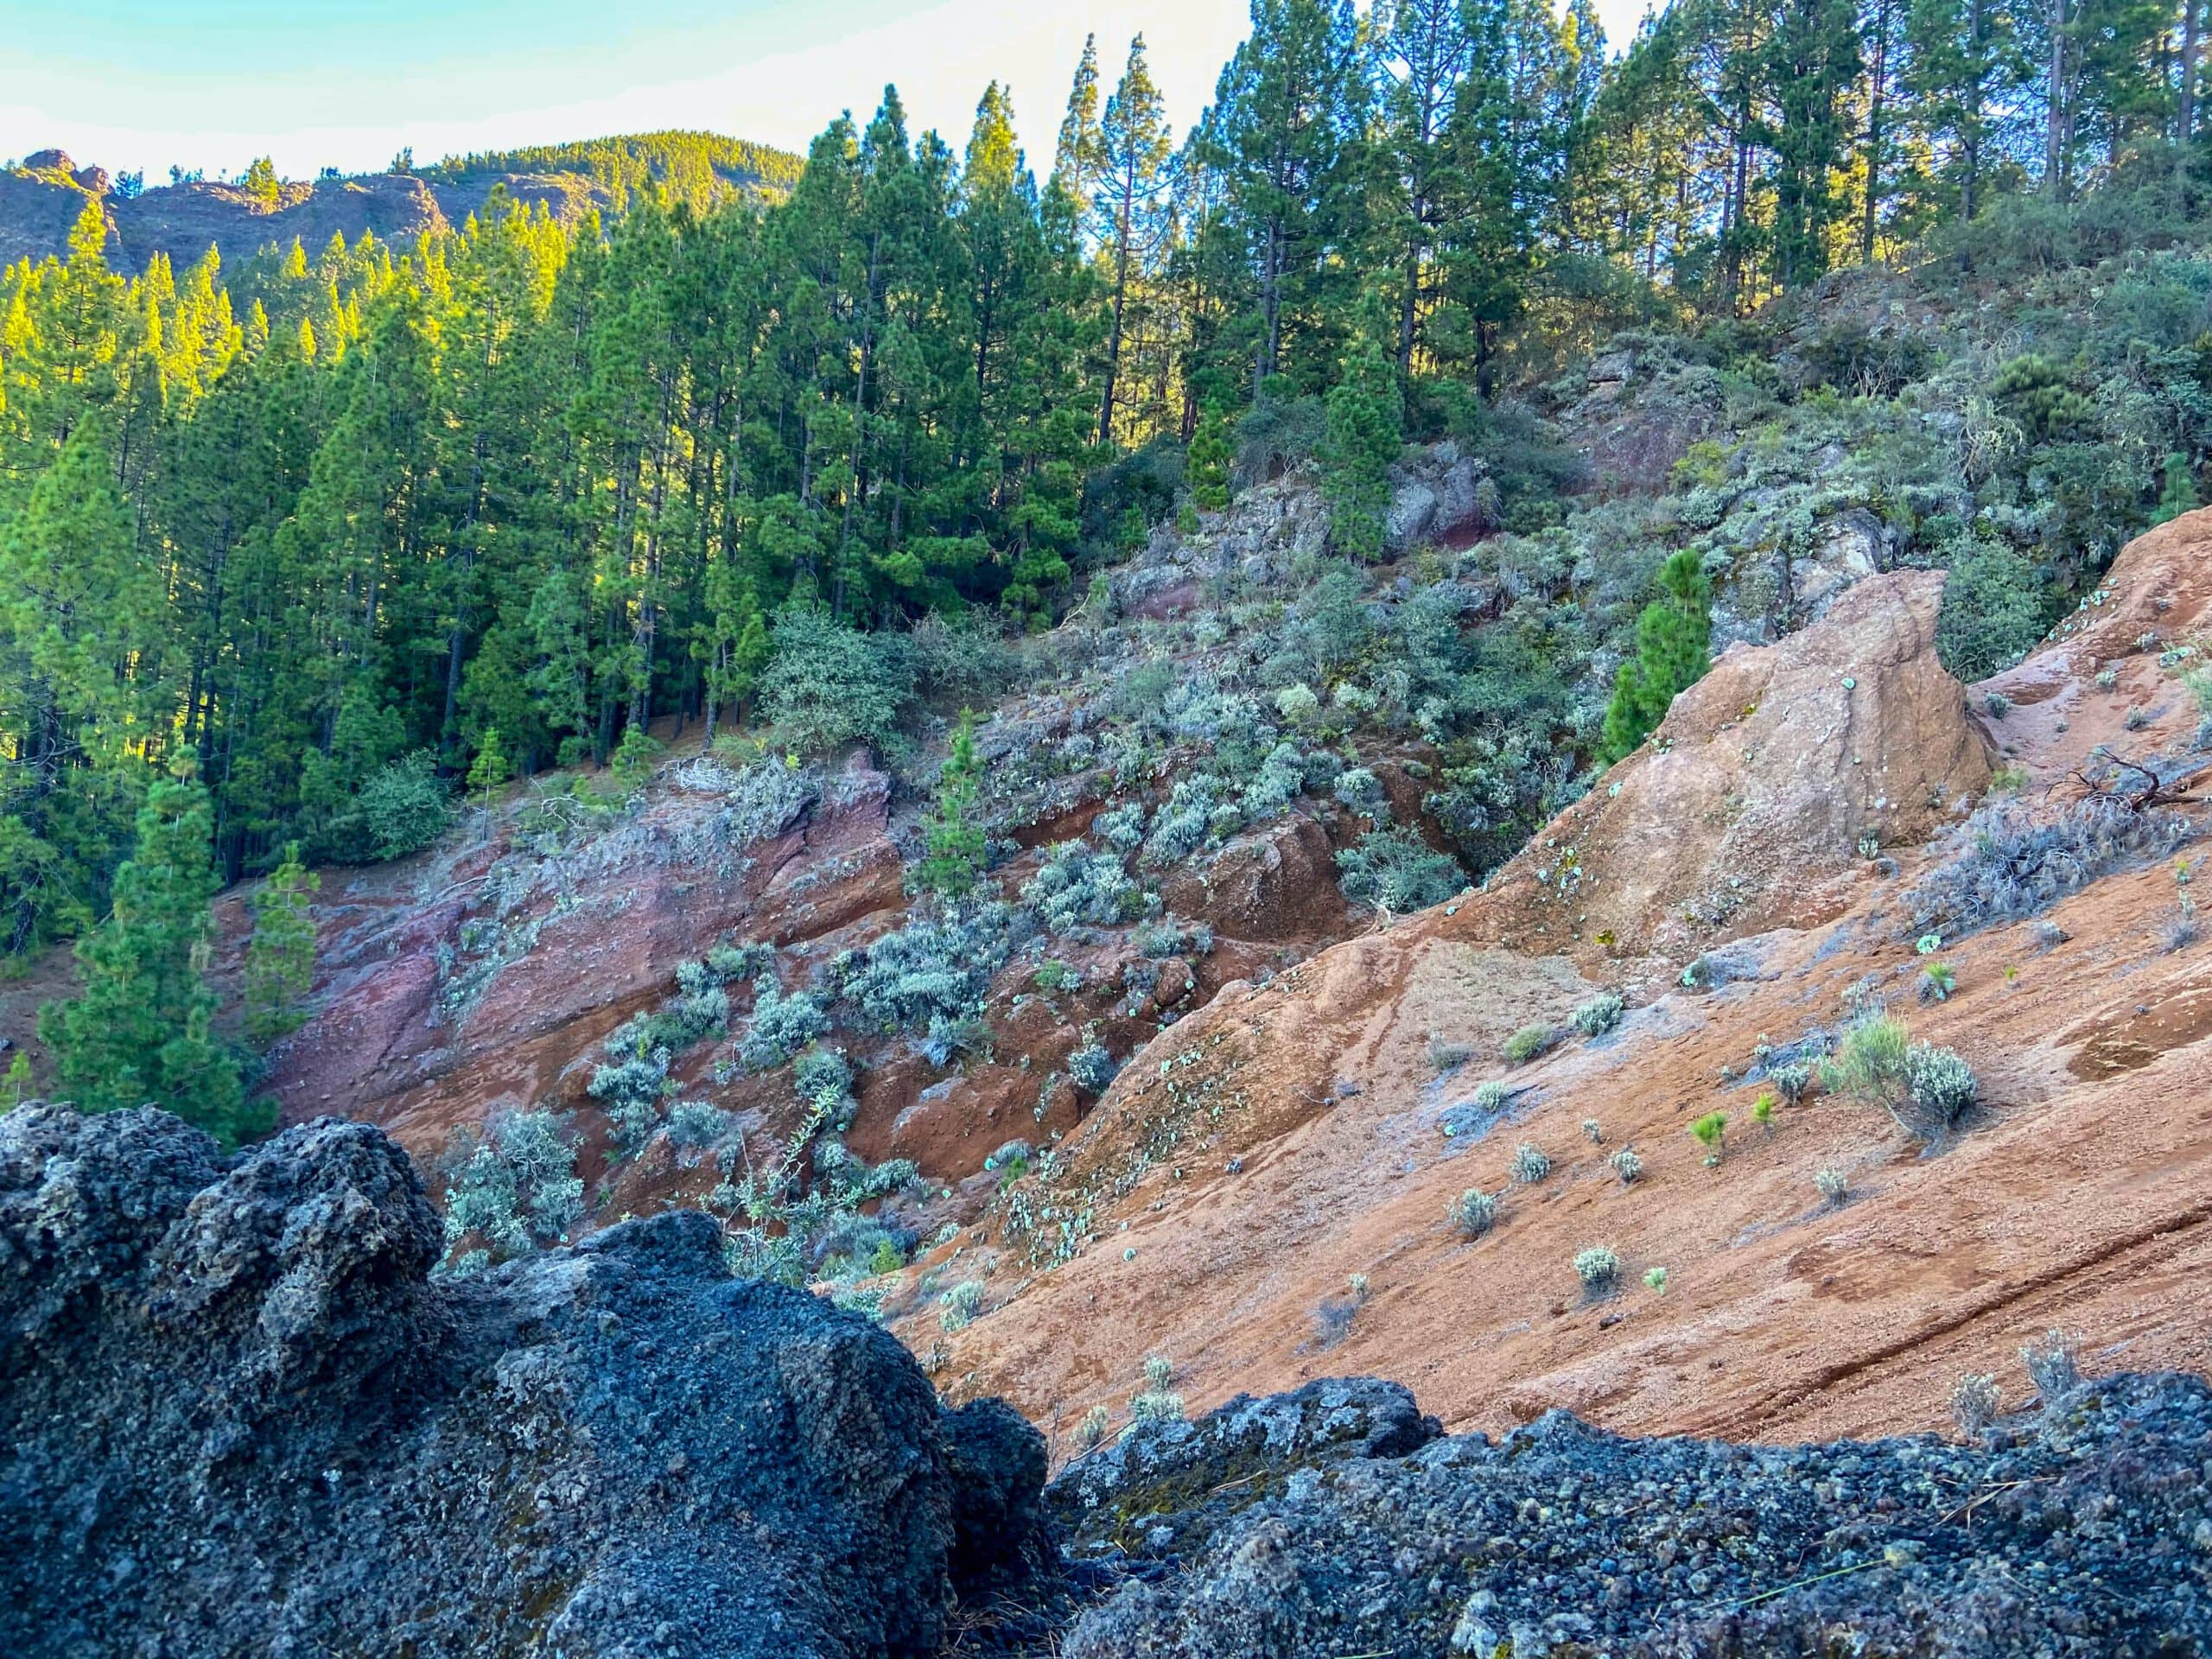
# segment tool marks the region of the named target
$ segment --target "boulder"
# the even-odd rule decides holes
[[[207,1136],[151,1108],[99,1118],[35,1103],[0,1119],[0,1516],[11,1542],[0,1569],[0,1651],[50,1656],[313,1654],[852,1656],[933,1652],[959,1591],[1028,1573],[1051,1555],[1038,1522],[1045,1453],[1037,1433],[1003,1407],[945,1414],[921,1370],[887,1332],[805,1293],[729,1276],[716,1222],[697,1212],[669,1212],[466,1278],[433,1278],[442,1230],[405,1154],[373,1127],[325,1119],[230,1159]]]

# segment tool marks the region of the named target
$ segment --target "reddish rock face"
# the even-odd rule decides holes
[[[921,1300],[895,1326],[964,1391],[1007,1394],[1036,1421],[1071,1424],[1101,1404],[1120,1422],[1147,1353],[1167,1355],[1193,1415],[1228,1395],[1367,1372],[1402,1379],[1452,1427],[1498,1429],[1568,1406],[1619,1432],[1699,1432],[1771,1440],[1936,1428],[1961,1373],[1993,1373],[2011,1401],[2028,1396],[2018,1348],[2057,1325],[2145,1368],[2210,1369],[2203,1194],[2212,1179],[2212,1048],[2202,963],[2160,943],[2177,890],[2171,869],[2124,866],[2051,908],[2056,936],[2023,920],[1943,944],[1956,988],[1925,1003],[1904,888],[1948,852],[1943,833],[1987,786],[1993,750],[2061,800],[2100,743],[2148,753],[2186,741],[2196,714],[2143,638],[2191,639],[2212,607],[2212,511],[2153,531],[2121,555],[2094,604],[2040,652],[1997,680],[2014,709],[1993,725],[1933,658],[1940,576],[1897,572],[1843,593],[1821,622],[1775,646],[1732,652],[1677,703],[1659,732],[1478,893],[1322,950],[1264,984],[1231,983],[1133,1058],[1017,1213],[1004,1202],[961,1238],[957,1273],[990,1285],[986,1314],[947,1338]],[[1760,1054],[1839,1032],[1871,993],[1906,1020],[1913,1038],[1956,1049],[1980,1081],[1976,1115],[1939,1147],[1915,1147],[1881,1108],[1813,1091],[1757,1124]],[[1624,1289],[1606,1300],[1581,1294],[1573,1260],[1595,1244],[1618,1252]],[[1586,1039],[1569,1020],[1603,988],[1630,1004],[1619,1029]],[[1497,1196],[1491,1230],[1466,1239],[1446,1217],[1468,1188]],[[1510,1062],[1505,1039],[1531,1023],[1561,1034],[1538,1059]],[[1071,1256],[1028,1216],[1080,1217],[1084,1243]],[[1717,1166],[1688,1127],[1715,1109],[1730,1118]],[[1513,1154],[1525,1141],[1552,1160],[1541,1182],[1515,1179]],[[1711,950],[1730,982],[1682,984],[1685,964]],[[1317,1317],[1358,1275],[1350,1322]],[[1642,1160],[1632,1185],[1607,1162],[1623,1147]],[[2122,732],[2131,706],[2154,710],[2149,727]],[[1858,849],[1866,828],[1881,836],[1880,861]]]

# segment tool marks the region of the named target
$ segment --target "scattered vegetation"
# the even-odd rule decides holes
[[[1623,1147],[1611,1154],[1605,1161],[1624,1186],[1631,1185],[1643,1176],[1643,1162],[1632,1147]]]
[[[1552,1168],[1552,1160],[1540,1149],[1528,1143],[1522,1143],[1516,1147],[1510,1165],[1510,1173],[1516,1182],[1525,1185],[1538,1184],[1547,1178]]]
[[[1463,1192],[1450,1205],[1449,1218],[1452,1229],[1462,1236],[1470,1239],[1478,1238],[1487,1233],[1494,1224],[1497,1207],[1495,1199],[1481,1190],[1471,1188]]]
[[[1557,1035],[1554,1027],[1545,1024],[1531,1024],[1517,1029],[1506,1039],[1503,1046],[1504,1057],[1515,1065],[1525,1064],[1542,1055],[1554,1046]]]
[[[1994,1376],[1986,1374],[1968,1374],[1961,1376],[1953,1390],[1949,1402],[1953,1418],[1962,1434],[1969,1440],[1978,1440],[1995,1421],[2000,1408],[2000,1395]]]
[[[1574,1271],[1586,1291],[1594,1294],[1609,1291],[1616,1283],[1620,1269],[1620,1262],[1615,1251],[1606,1246],[1586,1247],[1573,1256]]]
[[[1583,1037],[1593,1039],[1610,1032],[1618,1026],[1624,1014],[1625,1005],[1621,996],[1611,992],[1605,992],[1576,1007],[1572,1016],[1572,1024]]]

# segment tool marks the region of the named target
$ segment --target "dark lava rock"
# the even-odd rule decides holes
[[[2212,1392],[2200,1378],[2169,1375],[2105,1378],[1965,1446],[1930,1437],[1784,1447],[1614,1437],[1558,1412],[1503,1438],[1427,1438],[1375,1382],[1318,1382],[1274,1402],[1236,1401],[1197,1424],[1141,1427],[1112,1452],[1079,1464],[1049,1491],[1047,1503],[1068,1524],[1073,1568],[1115,1586],[1055,1649],[1067,1659],[1289,1659],[1289,1656],[1480,1656],[1482,1659],[1774,1656],[1780,1659],[2186,1656],[2212,1652]],[[1370,1451],[1357,1440],[1381,1405],[1395,1426]]]
[[[694,1212],[659,1216],[458,1281],[429,1277],[441,1244],[438,1223],[405,1154],[372,1127],[325,1120],[227,1160],[207,1136],[152,1109],[96,1118],[33,1104],[0,1120],[0,1653],[66,1656],[374,1654],[596,1656],[923,1655],[945,1637],[957,1589],[1039,1571],[1052,1554],[1038,1526],[1044,1451],[1037,1433],[1001,1407],[944,1414],[921,1370],[887,1332],[806,1294],[728,1277],[715,1222]]]

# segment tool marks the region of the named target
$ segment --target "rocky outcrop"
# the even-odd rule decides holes
[[[1987,785],[1993,760],[1988,739],[1967,711],[1964,688],[1939,664],[1934,642],[1943,578],[1939,572],[1889,572],[1837,592],[1821,622],[1770,646],[1738,645],[1723,653],[1706,677],[1679,696],[1650,743],[1555,821],[1491,883],[1493,903],[1559,944],[1588,940],[1622,954],[1689,954],[1711,939],[1826,918],[1844,909],[1874,848],[1916,844],[1963,810]]]
[[[944,1414],[921,1370],[887,1332],[808,1294],[728,1276],[715,1224],[691,1211],[620,1224],[584,1243],[454,1282],[430,1279],[440,1228],[406,1155],[374,1128],[322,1120],[226,1161],[207,1136],[152,1109],[98,1118],[34,1104],[0,1119],[0,1649],[64,1658],[128,1652],[180,1656],[378,1651],[435,1655],[902,1656],[935,1651],[959,1592],[1033,1574],[1048,1553],[1036,1526],[1045,1452],[1036,1432],[998,1406]]]
[[[1115,1453],[1065,1476],[1051,1494],[1084,1560],[1125,1581],[1068,1635],[1065,1659],[1285,1659],[1313,1654],[1413,1653],[1478,1656],[1878,1654],[1907,1656],[2197,1655],[2212,1644],[2212,1494],[2197,1475],[2212,1446],[2212,1393],[2201,1380],[2171,1375],[2113,1378],[2074,1390],[1967,1445],[1926,1437],[1762,1449],[1691,1440],[1626,1440],[1555,1412],[1499,1440],[1422,1434],[1404,1392],[1371,1382],[1321,1382],[1278,1401],[1234,1401],[1199,1423],[1141,1427]],[[1143,1523],[1163,1494],[1180,1494],[1174,1515]],[[1219,1477],[1229,1448],[1248,1451],[1229,1478]]]

